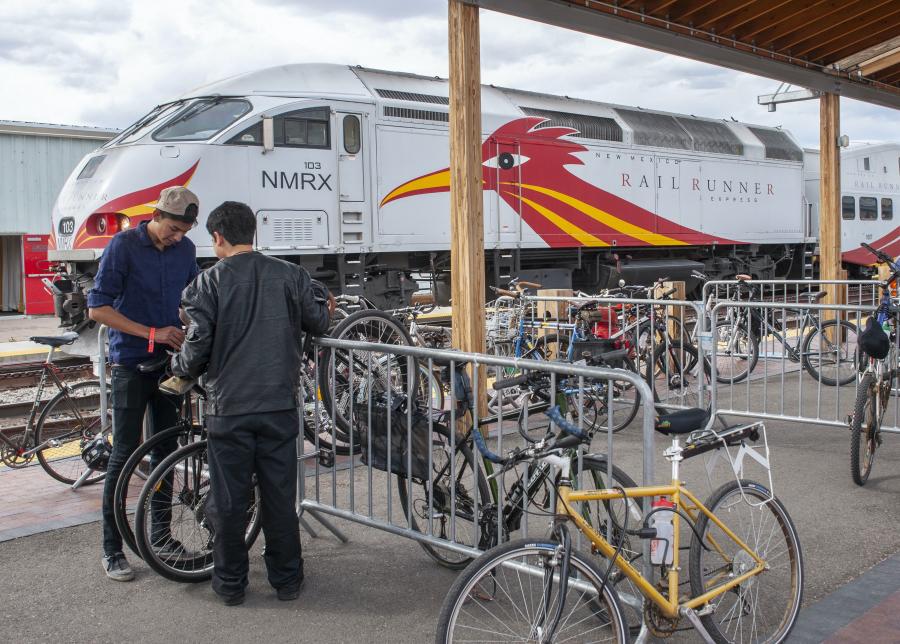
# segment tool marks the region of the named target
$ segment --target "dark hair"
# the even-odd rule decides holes
[[[252,244],[256,229],[256,221],[252,210],[244,203],[233,201],[226,201],[211,211],[206,224],[207,231],[211,234],[216,231],[223,236],[227,242],[233,245],[239,245]]]
[[[161,210],[157,208],[154,213],[154,218],[164,219],[166,218],[193,226],[197,225],[198,207],[194,204],[189,204],[186,208],[184,215],[178,215]]]

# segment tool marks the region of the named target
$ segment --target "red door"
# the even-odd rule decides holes
[[[53,278],[53,273],[49,271],[50,264],[47,258],[48,239],[50,235],[24,235],[22,239],[23,251],[23,272],[25,284],[25,313],[31,315],[54,314],[54,305],[52,295],[47,291],[42,282],[43,278]]]

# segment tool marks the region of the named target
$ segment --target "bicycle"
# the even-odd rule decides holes
[[[78,333],[70,332],[59,336],[32,336],[30,340],[49,347],[46,359],[39,366],[41,374],[33,404],[24,427],[0,429],[0,462],[12,468],[25,467],[36,457],[42,468],[54,479],[67,484],[92,484],[100,481],[105,477],[105,472],[89,470],[81,456],[82,448],[99,434],[109,432],[111,427],[109,414],[104,422],[100,414],[100,383],[94,379],[69,385],[62,381],[59,370],[53,360],[56,349],[73,343],[78,337]],[[43,392],[49,381],[58,391],[48,402],[43,403]]]
[[[874,462],[875,452],[881,444],[881,426],[891,394],[898,363],[895,315],[900,311],[894,304],[889,289],[900,276],[900,265],[888,255],[865,244],[861,245],[892,269],[892,273],[882,285],[882,299],[874,317],[875,324],[887,327],[889,346],[887,354],[879,357],[864,354],[864,367],[858,381],[853,414],[849,420],[851,435],[850,453],[851,475],[855,484],[862,486],[867,482]]]
[[[696,455],[758,440],[765,430],[761,423],[733,427],[717,432],[707,428],[707,411],[694,409],[663,416],[656,430],[672,437],[672,446],[663,453],[672,466],[671,485],[643,487],[623,486],[592,490],[572,490],[571,460],[563,454],[588,438],[554,409],[547,414],[560,431],[523,450],[514,450],[504,457],[489,453],[479,440],[478,448],[504,471],[524,462],[549,466],[559,472],[554,523],[550,539],[524,538],[494,547],[472,562],[454,583],[443,602],[436,637],[438,644],[464,640],[466,635],[484,639],[496,633],[515,641],[597,641],[606,638],[619,642],[628,642],[628,630],[611,573],[615,570],[644,596],[645,621],[655,635],[669,635],[685,617],[709,642],[783,642],[797,621],[803,590],[802,554],[796,530],[783,504],[763,485],[737,477],[714,492],[704,505],[680,480],[679,463]],[[624,522],[599,531],[583,518],[578,504],[594,501],[610,503],[663,496],[673,499],[669,505],[650,508],[635,529]],[[661,580],[653,584],[622,553],[628,536],[651,540],[651,560]],[[680,597],[680,522],[683,517],[690,530],[689,576],[690,598]],[[593,559],[573,549],[568,524],[573,524],[607,563],[604,571]],[[731,518],[740,512],[749,516],[730,529],[718,515],[727,512]],[[671,520],[671,535],[657,527]],[[660,522],[649,520],[661,512]],[[683,446],[679,437],[689,435]]]
[[[814,311],[801,305],[785,305],[785,309],[798,312],[796,342],[791,345],[789,330],[785,321],[748,306],[729,308],[724,319],[715,321],[713,338],[717,344],[717,382],[732,384],[746,379],[759,362],[759,346],[763,339],[772,336],[783,348],[784,356],[792,362],[800,363],[810,376],[827,386],[842,386],[854,381],[859,370],[856,348],[858,329],[852,322],[840,319],[822,321]],[[737,301],[758,299],[760,292],[759,287],[750,283],[749,275],[737,275],[738,285],[730,299]],[[826,295],[824,291],[799,294],[799,298],[812,305]],[[710,361],[705,360],[707,373],[711,372]]]
[[[137,555],[142,556],[136,544],[134,529],[128,514],[134,510],[129,505],[134,498],[138,497],[153,469],[159,465],[168,454],[159,457],[158,452],[161,445],[174,442],[180,447],[203,438],[204,431],[199,412],[205,391],[196,385],[183,395],[178,423],[171,427],[163,429],[146,438],[129,457],[123,466],[116,483],[113,506],[116,525],[124,543]],[[160,371],[169,360],[169,355],[139,364],[137,370],[142,373],[154,373]],[[198,413],[194,414],[195,406]]]
[[[208,580],[212,575],[215,532],[207,514],[209,486],[209,471],[207,461],[207,438],[182,446],[167,457],[151,472],[140,494],[135,515],[135,543],[141,557],[150,568],[167,579],[185,583],[193,583]],[[248,548],[255,542],[261,528],[260,519],[261,506],[258,486],[253,481],[247,511],[245,542]]]
[[[484,550],[508,539],[521,528],[530,503],[543,495],[542,507],[549,501],[553,474],[547,466],[527,468],[505,490],[500,487],[490,459],[477,460],[472,445],[483,439],[480,428],[507,420],[516,420],[519,433],[527,444],[535,442],[529,432],[541,431],[541,427],[529,427],[528,417],[548,408],[554,395],[566,406],[565,394],[547,374],[535,372],[496,381],[492,386],[497,390],[523,386],[534,398],[535,402],[528,400],[516,411],[479,419],[477,425],[470,423],[464,432],[459,431],[453,436],[445,423],[453,417],[450,411],[443,411],[435,421],[430,480],[398,478],[398,489],[401,505],[412,529]],[[613,483],[633,486],[632,478],[615,465],[611,473],[606,456],[602,454],[578,454],[573,450],[568,454],[573,460],[575,471],[587,477],[593,485],[603,487]],[[444,367],[459,420],[472,417],[474,398],[465,365],[445,363]],[[472,560],[471,556],[420,541],[424,550],[441,566],[459,570]],[[595,525],[607,524],[608,503],[594,507],[583,507],[585,513]],[[641,514],[636,508],[628,506],[619,510]]]

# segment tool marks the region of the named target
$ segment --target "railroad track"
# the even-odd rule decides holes
[[[38,385],[42,371],[40,362],[25,362],[4,365],[0,365],[0,389],[13,389]],[[92,377],[92,363],[88,357],[65,357],[54,361],[59,377],[63,380],[71,380]]]

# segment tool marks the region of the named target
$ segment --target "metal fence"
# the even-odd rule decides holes
[[[559,400],[545,400],[533,395],[534,387],[521,383],[506,390],[521,403],[515,411],[504,410],[502,403],[492,413],[486,409],[493,383],[526,374],[530,383],[543,380],[548,391],[564,396],[569,418],[584,431],[595,431],[594,446],[605,454],[607,472],[614,471],[614,449],[609,410],[615,385],[633,391],[640,401],[639,419],[644,443],[643,480],[647,485],[654,481],[654,414],[651,389],[639,375],[628,370],[591,367],[558,361],[545,361],[324,338],[317,340],[316,372],[320,375],[318,385],[305,391],[304,433],[308,440],[300,455],[299,490],[301,511],[342,518],[419,541],[432,556],[449,564],[478,554],[492,539],[509,538],[509,530],[546,532],[547,518],[524,513],[520,525],[512,519],[538,496],[552,515],[554,487],[537,472],[494,472],[477,448],[476,427],[484,439],[483,447],[501,456],[545,434],[549,424],[542,411]],[[337,461],[328,465],[316,456],[328,445],[340,445]],[[588,453],[580,449],[578,472]],[[427,438],[423,455],[421,439]],[[471,374],[468,379],[455,374]]]

